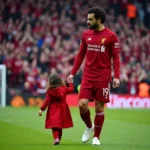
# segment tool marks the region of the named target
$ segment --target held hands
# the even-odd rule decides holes
[[[38,115],[41,116],[42,116],[42,110],[39,110]]]
[[[120,82],[119,79],[115,78],[114,77],[112,87],[114,88],[118,88],[120,86]]]
[[[68,84],[69,83],[73,83],[73,81],[74,75],[69,75],[67,79]]]

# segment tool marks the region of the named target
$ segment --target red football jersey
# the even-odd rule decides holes
[[[91,30],[87,30],[83,32],[82,39],[80,46],[80,49],[78,55],[77,55],[72,69],[71,74],[75,75],[82,63],[85,56],[85,64],[83,74],[83,78],[81,78],[85,80],[102,81],[111,81],[111,60],[113,60],[114,76],[115,78],[119,78],[120,74],[120,58],[119,53],[120,51],[118,39],[115,33],[110,30],[107,28],[106,28],[101,31]]]

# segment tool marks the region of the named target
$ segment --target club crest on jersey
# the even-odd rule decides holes
[[[104,43],[106,39],[107,38],[102,38],[101,40],[101,44],[105,44]]]
[[[101,52],[105,52],[105,46],[103,46],[105,45],[101,46],[101,50],[100,48]]]

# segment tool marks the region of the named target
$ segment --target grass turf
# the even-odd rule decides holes
[[[102,150],[150,150],[150,121],[149,117],[150,111],[149,109],[105,109],[105,121],[102,132],[101,137],[101,146],[92,146],[90,141],[84,144],[81,141],[81,137],[85,127],[79,116],[78,108],[71,108],[72,115],[74,123],[74,127],[72,128],[63,130],[63,135],[62,140],[60,145],[56,146],[52,146],[53,138],[51,134],[51,130],[44,129],[45,115],[46,114],[44,111],[42,118],[37,115],[38,111],[38,107],[34,108],[29,107],[19,108],[5,107],[7,108],[0,108],[0,150],[11,150],[9,149],[18,150],[74,150],[78,149],[79,150],[93,150],[97,149]],[[94,118],[94,109],[90,107],[92,118]]]

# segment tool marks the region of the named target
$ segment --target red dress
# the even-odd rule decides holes
[[[73,127],[73,124],[71,114],[67,103],[66,102],[66,95],[73,92],[74,89],[73,84],[69,84],[69,87],[63,86],[58,87],[53,89],[50,89],[47,91],[45,100],[42,106],[41,105],[41,110],[45,110],[48,106],[46,117],[45,124],[45,128],[59,128],[63,129],[64,128],[68,128]]]

